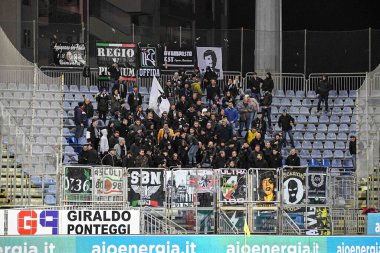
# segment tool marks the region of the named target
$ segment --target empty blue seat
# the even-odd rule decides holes
[[[307,93],[307,97],[313,99],[317,97],[317,93],[316,95],[315,91],[308,91]]]
[[[339,159],[343,159],[344,158],[344,154],[342,150],[335,150],[334,154],[334,158]]]
[[[351,119],[350,116],[347,115],[343,115],[340,119],[340,123],[343,124],[350,124],[351,123]]]
[[[295,147],[297,149],[301,149],[302,147],[302,145],[300,141],[294,141]]]
[[[338,126],[335,124],[330,124],[328,128],[328,132],[338,132]]]
[[[354,102],[352,98],[347,98],[346,100],[345,98],[344,105],[346,107],[354,107],[355,106]]]
[[[334,148],[334,143],[331,141],[326,141],[324,144],[324,149],[329,150],[335,149]]]
[[[276,90],[274,93],[276,97],[280,97],[281,98],[285,97],[284,91],[282,90]]]
[[[293,98],[295,97],[295,92],[292,90],[287,90],[286,93],[286,97]]]
[[[74,95],[70,93],[66,93],[64,99],[64,101],[66,101],[70,102],[75,101]]]
[[[52,195],[46,195],[44,198],[44,203],[48,205],[56,205],[56,198]]]
[[[310,159],[310,155],[309,151],[305,150],[302,150],[300,153],[300,158],[304,159],[308,159],[306,160]]]
[[[357,90],[350,90],[349,93],[349,97],[352,98],[357,98]]]
[[[294,140],[303,140],[303,134],[299,132],[295,132],[293,136]]]
[[[338,132],[337,139],[337,140],[342,141],[347,141],[348,139],[347,134],[345,133],[340,132],[339,134]]]
[[[342,114],[345,115],[352,115],[352,109],[349,107],[344,107],[343,110]]]
[[[332,123],[336,124],[340,123],[340,119],[338,115],[332,115],[330,118],[330,123]]]
[[[292,106],[300,107],[302,105],[301,100],[297,98],[293,98],[292,102]]]
[[[324,157],[322,158],[328,159],[332,159],[333,158],[333,154],[332,150],[324,150],[322,156]]]
[[[353,168],[353,161],[350,159],[345,159],[347,160],[343,160],[343,167],[346,167]]]
[[[351,132],[355,133],[357,130],[356,128],[356,124],[354,123],[355,124],[351,124],[350,127],[350,132]]]
[[[312,106],[312,104],[310,100],[311,99],[305,98],[307,99],[303,99],[302,104],[302,106],[308,107]]]
[[[311,108],[310,114],[313,115],[314,115],[318,114],[317,107],[312,107],[314,108]]]
[[[340,107],[333,107],[332,111],[332,115],[341,115],[342,113],[342,111]]]
[[[274,97],[272,100],[272,106],[280,106],[281,104],[281,99]]]
[[[297,90],[296,93],[296,97],[302,99],[305,97],[305,92],[301,90]]]
[[[344,142],[342,141],[337,141],[335,144],[335,149],[345,150],[346,148],[346,146]]]
[[[74,92],[77,93],[75,92],[80,92],[78,86],[76,85],[70,85],[70,92]]]
[[[338,96],[341,98],[347,98],[348,97],[348,93],[347,90],[339,90]]]
[[[304,115],[310,115],[310,112],[308,108],[306,107],[301,107],[299,111],[299,114]]]
[[[297,107],[292,107],[294,106],[290,107],[289,112],[289,114],[295,116],[293,115],[298,115],[299,113],[299,108]]]
[[[274,107],[271,108],[271,113],[274,114],[278,114],[278,108],[274,106]]]
[[[315,132],[316,132],[316,128],[314,124],[308,124],[306,130],[306,131]]]
[[[281,106],[288,107],[292,106],[291,105],[291,103],[289,98],[283,98],[281,101]]]
[[[351,155],[349,150],[345,151],[345,155],[344,153],[346,159],[352,159],[352,155]]]
[[[311,153],[311,158],[316,159],[321,159],[322,158],[321,153],[319,150],[313,150]]]
[[[319,161],[317,159],[311,158],[313,159],[310,159],[308,163],[309,167],[319,167],[320,165]],[[310,156],[313,157],[313,155]]]
[[[349,128],[347,124],[341,124],[339,127],[339,132],[349,132]]]
[[[319,124],[318,127],[318,132],[327,132],[327,125],[325,124]]]
[[[326,137],[325,133],[319,132],[315,135],[315,140],[320,141],[325,141]]]
[[[307,166],[308,164],[307,160],[305,159],[300,159],[300,165],[303,166]]]
[[[304,135],[304,140],[311,141],[315,140],[314,139],[314,134],[310,132],[306,132]]]
[[[329,117],[326,115],[321,115],[319,118],[319,123],[322,124],[320,123],[324,124],[328,124],[329,122]]]
[[[335,90],[330,90],[329,93],[329,97],[332,98],[336,98],[337,96],[337,91]]]
[[[342,167],[342,163],[341,160],[335,159],[333,159],[331,167],[336,168],[341,168]]]
[[[302,149],[306,149],[307,150],[312,149],[312,145],[310,141],[306,141],[306,140],[302,142]]]
[[[81,93],[89,93],[90,92],[88,87],[84,85],[81,85],[79,89]]]
[[[323,145],[321,141],[315,141],[313,144],[313,149],[323,149]]]
[[[284,109],[285,110],[288,110],[288,107],[284,106],[282,106],[278,109],[278,113],[282,113]]]
[[[298,131],[305,131],[305,128],[303,124],[298,124],[295,126],[295,130]]]
[[[298,115],[296,122],[300,124],[307,124],[308,121],[305,115],[300,115],[299,117]]]
[[[331,165],[331,160],[329,159],[323,159],[321,163],[321,166],[328,167],[332,166]],[[331,157],[332,159],[332,154]]]
[[[318,124],[319,120],[318,122],[318,117],[313,115],[312,115],[310,116],[309,117],[308,122],[312,124]]]
[[[343,105],[344,104],[342,99],[338,98],[336,100],[335,98],[334,105],[335,106],[342,107]]]

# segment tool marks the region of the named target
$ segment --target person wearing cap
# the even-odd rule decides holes
[[[84,127],[86,126],[87,120],[86,113],[84,110],[84,103],[79,101],[78,106],[75,107],[74,112],[74,120],[76,127],[75,132],[75,136],[77,140],[84,135]]]
[[[356,154],[357,156],[356,143],[357,143],[356,136],[352,135],[351,137],[350,135],[349,147],[349,151],[352,157],[353,164],[353,168],[355,171],[356,167]]]
[[[263,80],[259,77],[258,77],[256,72],[253,72],[253,76],[252,78],[248,80],[247,87],[247,88],[251,90],[253,98],[257,99],[255,100],[258,101],[259,101],[261,96],[260,93],[260,87],[263,83]]]
[[[295,147],[294,142],[292,131],[295,121],[293,117],[288,114],[286,109],[284,109],[281,116],[279,117],[278,122],[279,127],[282,129],[282,146],[286,147],[286,135],[288,135],[290,139],[291,145],[291,147]]]

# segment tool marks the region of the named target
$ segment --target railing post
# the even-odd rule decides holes
[[[135,43],[135,25],[136,24],[132,23],[132,42]]]
[[[182,47],[182,28],[180,25],[179,30],[179,45],[181,49]]]
[[[371,46],[372,48],[371,41],[371,36],[372,38],[371,33],[372,30],[371,27],[369,27],[369,66],[368,71],[371,72],[371,67],[372,69],[371,64]]]
[[[244,47],[243,49],[244,43],[244,29],[245,28],[241,27],[241,53],[240,68],[241,76],[243,72],[243,59]]]
[[[307,31],[305,28],[304,33],[304,74],[306,77],[307,73]]]

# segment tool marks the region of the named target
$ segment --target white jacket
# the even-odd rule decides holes
[[[100,148],[99,150],[101,154],[103,154],[109,151],[109,147],[107,135],[107,129],[103,129],[101,130],[102,136],[100,140]]]

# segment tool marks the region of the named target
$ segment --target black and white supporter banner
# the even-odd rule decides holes
[[[81,43],[56,43],[52,44],[52,49],[54,64],[57,66],[82,66],[86,65],[86,48],[85,44]]]

